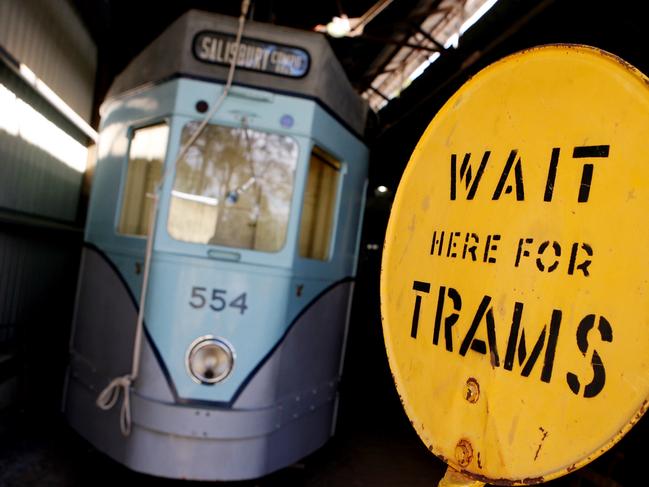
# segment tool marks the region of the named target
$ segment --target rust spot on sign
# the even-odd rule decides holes
[[[548,435],[548,432],[546,431],[541,427],[538,427],[542,434],[542,437],[535,454],[534,460],[536,461],[539,455],[539,454],[544,442]]]
[[[456,446],[455,450],[455,454],[457,462],[460,466],[464,467],[468,466],[471,462],[473,458],[473,449],[471,443],[466,439],[461,439]]]
[[[470,403],[475,403],[478,401],[480,393],[480,388],[478,383],[476,379],[471,376],[467,381],[465,385],[464,392],[464,398]]]

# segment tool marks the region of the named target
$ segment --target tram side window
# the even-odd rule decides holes
[[[318,147],[314,146],[310,160],[304,198],[300,229],[299,246],[300,256],[311,259],[328,260],[331,240],[333,233],[335,206],[341,163],[333,157]]]
[[[168,231],[173,238],[182,241],[272,252],[279,251],[285,244],[298,152],[298,144],[293,138],[283,135],[264,132],[244,127],[230,127],[208,124],[183,158],[178,161],[169,212]],[[193,135],[199,126],[199,122],[190,122],[183,127],[182,138],[183,144]]]
[[[146,236],[153,205],[152,198],[146,196],[152,194],[161,177],[169,130],[166,122],[155,125],[134,129],[130,144],[126,179],[123,194],[122,205],[118,227],[118,232],[125,235],[138,236]]]

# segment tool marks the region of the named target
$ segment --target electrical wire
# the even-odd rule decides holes
[[[132,424],[131,418],[130,397],[131,387],[138,377],[140,366],[144,318],[154,237],[155,239],[157,217],[160,195],[164,182],[203,131],[209,122],[219,109],[227,97],[233,82],[237,59],[246,18],[250,5],[250,0],[242,0],[234,51],[230,65],[226,82],[220,95],[195,132],[183,146],[172,164],[168,165],[161,178],[153,195],[153,202],[148,229],[143,277],[133,350],[132,368],[129,374],[113,379],[99,395],[96,400],[96,405],[103,410],[109,410],[113,408],[119,399],[121,390],[123,397],[120,414],[120,430],[124,436],[130,436]]]

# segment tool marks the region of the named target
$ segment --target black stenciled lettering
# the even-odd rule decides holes
[[[459,232],[449,232],[449,238],[447,252],[446,256],[449,257],[453,258],[457,257],[457,253],[451,251],[458,245],[454,241],[454,237],[458,237],[462,234]]]
[[[445,300],[446,294],[452,300],[454,312],[444,318],[446,349],[451,352],[453,351],[452,340],[452,328],[459,318],[459,312],[462,307],[462,302],[460,294],[453,288],[448,288],[448,293],[446,293],[446,288],[442,285],[439,290],[435,321],[433,339],[433,344],[438,345]]]
[[[571,253],[568,270],[568,274],[571,275],[574,273],[575,269],[580,269],[587,278],[590,274],[589,273],[588,268],[592,262],[590,259],[586,259],[582,262],[576,266],[576,260],[579,249],[579,243],[574,243],[572,246]],[[581,249],[584,250],[587,255],[591,257],[593,256],[593,250],[591,246],[586,243],[581,243]]]
[[[558,269],[562,252],[562,248],[560,242],[547,240],[541,243],[536,251],[537,256],[535,260],[536,266],[540,272],[552,272]],[[593,257],[593,249],[589,244],[576,242],[572,244],[567,269],[568,275],[574,275],[578,269],[587,278],[590,274],[589,268],[592,262],[588,257]],[[531,253],[528,249],[534,242],[534,238],[519,238],[516,255],[514,263],[514,267],[518,267],[524,257],[530,257]]]
[[[573,150],[573,158],[577,159],[584,158],[608,158],[610,146],[608,145],[599,145],[597,146],[576,146]],[[588,163],[583,165],[582,176],[579,189],[578,202],[583,203],[588,202],[591,187],[594,168],[593,164]]]
[[[459,172],[459,179],[457,172],[457,154],[451,154],[450,199],[456,201],[458,178],[460,182],[464,180],[467,193],[466,199],[471,201],[474,197],[491,153],[490,151],[485,151],[474,179],[470,163],[471,153],[465,153]]]
[[[504,368],[511,371],[513,370],[514,362],[514,356],[517,350],[518,365],[523,367],[520,374],[525,377],[529,376],[545,345],[545,354],[541,377],[542,382],[549,383],[551,379],[557,343],[563,313],[559,310],[553,310],[551,319],[548,339],[546,343],[547,326],[544,326],[528,358],[526,346],[525,333],[524,329],[521,329],[521,320],[524,304],[516,301],[514,310],[506,354]]]
[[[443,310],[446,291],[446,287],[441,286],[439,290],[438,296],[436,313],[435,318],[433,338],[433,344],[437,345],[439,341],[439,337],[441,326],[442,316]]]
[[[434,231],[432,239],[430,255],[434,255],[437,246],[437,255],[441,257],[444,240],[445,232],[443,231],[440,232],[439,239],[436,231]]]
[[[510,334],[505,359],[504,368],[511,371],[513,368],[513,363],[519,332],[522,313],[524,306],[524,304],[520,302],[516,302],[514,308],[512,320],[512,324],[510,328]],[[524,333],[523,333],[520,341],[519,348],[525,348],[524,341]],[[521,365],[525,357],[521,358],[519,352],[519,365]]]
[[[548,174],[545,191],[544,197],[544,201],[548,202],[552,201],[556,177],[557,169],[559,158],[560,152],[560,148],[553,148],[552,151],[550,163],[548,170]]]
[[[471,233],[467,232],[466,234],[465,241],[462,254],[462,258],[465,259],[468,252],[471,256],[472,261],[476,261],[477,259],[476,253],[477,247],[479,243],[479,236],[475,233]],[[469,246],[469,241],[470,237],[474,243]]]
[[[554,309],[552,313],[550,325],[550,329],[548,339],[541,376],[541,380],[547,383],[549,383],[551,379],[555,357],[556,349],[558,340],[558,336],[562,318],[562,311]]]
[[[585,164],[583,168],[582,177],[578,198],[578,202],[587,202],[589,197],[590,189],[592,181],[593,169],[593,164]]]
[[[597,396],[602,390],[605,384],[606,378],[605,368],[602,360],[597,350],[593,350],[591,358],[591,366],[593,370],[593,378],[590,383],[584,387],[583,398],[591,398]],[[578,326],[576,334],[576,339],[578,347],[584,357],[588,351],[589,347],[588,338],[588,332],[594,327],[597,317],[593,314],[589,314],[581,320]],[[613,339],[612,328],[607,319],[603,316],[599,316],[598,325],[598,330],[602,341],[611,343]],[[575,373],[567,372],[566,377],[568,386],[575,395],[579,395],[581,384],[579,379]]]
[[[530,255],[529,251],[523,248],[523,244],[530,244],[533,242],[533,238],[520,238],[519,241],[516,258],[515,261],[515,267],[518,267],[520,262],[521,256],[527,257],[531,256]]]
[[[498,233],[493,235],[488,235],[485,247],[483,262],[488,263],[496,263],[496,258],[490,256],[490,252],[495,252],[497,249],[497,243],[491,243],[499,241],[501,237]]]
[[[545,240],[539,247],[538,253],[539,255],[536,260],[536,264],[539,270],[542,272],[546,269],[541,257],[549,246],[550,242]],[[561,257],[561,247],[559,243],[553,240],[552,246],[554,253],[556,257]],[[553,272],[557,268],[559,264],[559,260],[557,259],[547,268],[547,272],[549,273]]]
[[[486,354],[487,348],[484,341],[476,338],[475,337],[476,332],[484,317],[487,328],[487,336],[492,366],[498,367],[500,364],[496,341],[495,324],[492,307],[489,307],[492,298],[489,296],[484,296],[480,304],[469,329],[461,344],[459,352],[461,356],[465,356],[469,348],[481,354]]]
[[[417,335],[420,314],[421,300],[422,299],[421,295],[417,294],[415,298],[415,303],[413,313],[411,329],[411,337],[416,339]],[[426,282],[418,281],[413,281],[413,290],[418,292],[429,293],[430,289],[430,283]]]
[[[600,145],[596,146],[578,146],[574,147],[573,154],[573,158],[607,158],[609,155],[610,145]]]
[[[499,181],[493,195],[492,200],[498,200],[501,196],[503,190],[504,188],[506,194],[512,193],[512,185],[510,184],[505,187],[514,161],[516,160],[516,163],[514,167],[515,183],[516,187],[516,199],[519,201],[524,201],[524,190],[522,168],[522,162],[520,157],[517,158],[519,152],[515,149],[510,152]]]

